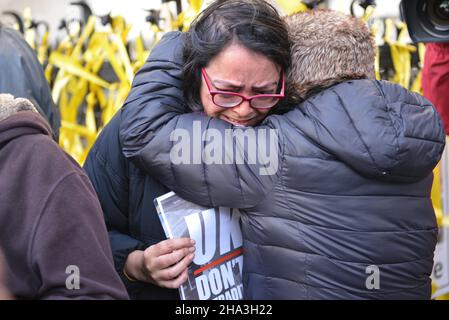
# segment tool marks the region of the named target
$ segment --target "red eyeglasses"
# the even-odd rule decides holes
[[[211,90],[211,83],[207,74],[204,67],[201,71],[209,92],[215,105],[225,108],[231,108],[235,107],[239,105],[244,101],[249,101],[251,107],[258,109],[268,109],[274,107],[284,96],[284,73],[282,70],[282,86],[280,94],[261,94],[247,97],[238,93],[232,92],[223,91],[215,90]]]

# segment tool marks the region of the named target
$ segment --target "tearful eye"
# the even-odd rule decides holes
[[[236,97],[232,95],[228,95],[220,94],[222,95],[218,95],[220,99],[227,100],[237,99],[236,98]]]

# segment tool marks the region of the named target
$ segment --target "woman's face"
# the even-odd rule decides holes
[[[259,94],[272,94],[277,93],[278,84],[280,80],[281,68],[270,59],[260,54],[250,50],[239,44],[232,44],[224,49],[222,52],[212,59],[205,69],[211,84],[211,90],[227,91],[239,93],[247,97]],[[244,101],[239,105],[232,108],[225,108],[215,105],[210,94],[204,78],[202,78],[202,82],[200,96],[206,114],[212,117],[216,117],[238,126],[254,126],[261,122],[265,117],[270,109],[256,109],[251,107],[249,101]]]

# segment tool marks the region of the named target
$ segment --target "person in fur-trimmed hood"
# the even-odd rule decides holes
[[[127,299],[127,294],[124,287],[114,269],[110,247],[100,205],[88,178],[72,158],[63,151],[51,138],[51,130],[48,124],[29,100],[6,94],[0,94],[0,243],[5,259],[6,286],[14,297],[20,299]]]
[[[257,127],[237,127],[219,119],[192,112],[184,104],[182,87],[169,91],[148,90],[154,80],[150,71],[137,74],[129,97],[121,112],[121,139],[125,156],[185,199],[206,206],[241,207],[244,244],[244,290],[246,299],[429,299],[431,292],[430,277],[438,230],[430,196],[433,177],[432,171],[440,159],[445,143],[445,136],[441,119],[432,104],[421,96],[393,83],[374,80],[374,45],[369,29],[356,19],[331,11],[312,11],[287,18],[293,44],[291,77],[296,81],[297,92],[306,100],[284,115],[270,115]],[[152,69],[172,67],[163,76],[176,78],[184,63],[179,52],[169,52],[163,49],[180,42],[179,37],[167,37],[151,52]],[[182,147],[201,155],[201,163],[191,163],[188,158],[172,160]],[[173,133],[202,141],[173,141]],[[270,172],[266,171],[267,157],[277,166]],[[271,144],[271,132],[277,133],[277,144]],[[229,164],[229,159],[245,159],[245,163],[237,162]],[[210,148],[215,145],[227,146],[216,150]],[[153,97],[158,98],[158,103],[152,103]],[[229,148],[229,136],[234,137]],[[165,94],[167,101],[160,101]]]
[[[313,10],[308,12],[294,14],[287,17],[286,21],[289,26],[289,34],[292,44],[292,59],[293,63],[289,75],[300,98],[305,99],[313,94],[333,85],[349,80],[364,79],[375,79],[374,61],[375,57],[375,43],[366,25],[359,19],[349,17],[342,13],[329,10]]]

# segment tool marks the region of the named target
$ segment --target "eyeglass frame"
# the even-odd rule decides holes
[[[247,97],[241,94],[235,92],[216,90],[211,90],[212,84],[206,71],[204,67],[200,70],[205,81],[210,95],[211,95],[213,103],[218,106],[222,108],[233,108],[239,105],[245,101],[248,101],[251,107],[255,109],[270,109],[276,106],[279,101],[285,97],[285,85],[284,72],[282,69],[282,83],[281,92],[278,94],[260,94]],[[233,106],[228,107],[219,105],[215,101],[215,96],[218,94],[237,96],[242,98],[241,102]],[[256,107],[252,106],[251,101],[256,98],[260,98],[261,97],[270,97],[279,99],[273,106],[267,107]]]

